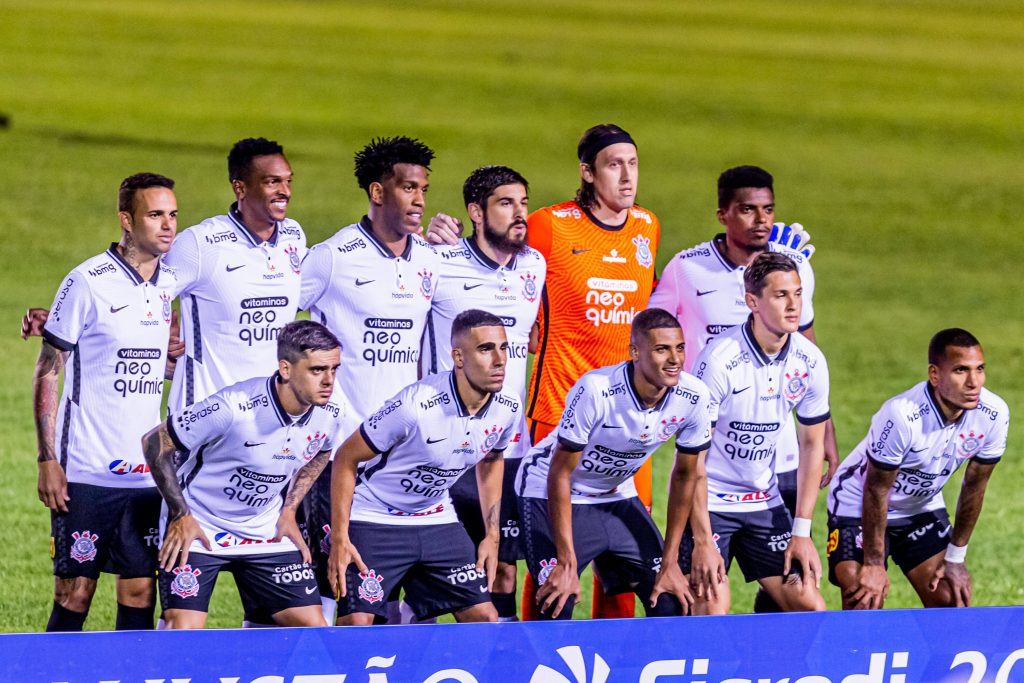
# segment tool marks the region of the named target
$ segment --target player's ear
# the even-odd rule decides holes
[[[368,191],[369,197],[371,202],[376,205],[382,205],[383,201],[383,191],[384,189],[382,183],[375,181],[369,184]]]
[[[243,181],[239,179],[233,179],[231,183],[232,188],[237,200],[242,200],[245,196],[245,185]]]
[[[480,205],[476,203],[470,203],[467,207],[467,211],[470,218],[474,225],[474,226],[483,224],[484,215],[484,211]]]
[[[291,371],[292,367],[290,362],[285,359],[279,359],[279,373],[282,379],[286,381],[290,380]]]
[[[752,293],[746,291],[745,296],[745,301],[747,306],[752,312],[756,312],[758,308],[758,297]]]
[[[119,211],[119,217],[120,225],[123,231],[130,232],[133,230],[133,221],[131,213],[126,211]]]
[[[939,378],[940,370],[938,366],[934,364],[928,364],[928,376],[929,382],[933,388],[937,387]]]
[[[725,209],[719,207],[716,211],[716,217],[718,221],[722,226],[726,225],[725,216]]]
[[[636,344],[631,342],[628,347],[630,359],[635,362],[639,360],[639,349]]]
[[[594,175],[592,167],[588,163],[581,162],[579,165],[580,175],[583,180],[588,183],[594,183]]]
[[[462,368],[464,364],[464,360],[463,353],[462,349],[455,345],[452,350],[452,356],[454,363],[455,367]]]

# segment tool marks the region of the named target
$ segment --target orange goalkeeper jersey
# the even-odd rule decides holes
[[[660,224],[654,214],[638,206],[630,208],[626,222],[620,227],[603,225],[573,200],[540,209],[528,217],[528,242],[547,259],[547,278],[538,315],[540,336],[528,393],[528,418],[549,424],[557,424],[561,418],[566,394],[580,376],[593,369],[627,359],[630,328],[634,316],[646,308],[654,280],[654,261],[660,238]]]

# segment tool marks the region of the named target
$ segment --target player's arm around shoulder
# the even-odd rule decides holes
[[[69,353],[43,339],[33,375],[33,410],[37,435],[37,462],[38,470],[37,493],[40,501],[52,511],[67,512],[68,493],[66,475],[57,457],[55,441],[59,399],[59,378]]]

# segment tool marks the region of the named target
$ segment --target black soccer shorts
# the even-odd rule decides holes
[[[777,576],[783,576],[784,565],[784,554],[791,538],[792,518],[784,505],[777,505],[767,510],[743,512],[710,512],[711,529],[716,547],[722,555],[727,572],[734,555],[747,582]],[[692,530],[688,527],[681,542],[679,562],[684,574],[691,573],[693,544]],[[791,567],[791,573],[802,574],[802,568],[797,564]]]
[[[944,551],[949,543],[952,529],[947,510],[941,510],[921,513],[908,518],[888,520],[885,536],[885,548],[886,566],[890,555],[905,575],[923,562]],[[830,515],[828,522],[829,532],[826,550],[829,568],[829,581],[834,585],[839,586],[835,573],[835,567],[841,562],[851,560],[863,565],[862,528],[860,518],[836,517]]]
[[[515,479],[523,458],[505,459],[500,513],[499,561],[512,564],[525,557],[522,547],[518,503],[515,488]],[[485,539],[485,533],[476,478],[475,468],[469,468],[455,483],[449,490],[456,514],[466,529],[473,543],[478,546]]]

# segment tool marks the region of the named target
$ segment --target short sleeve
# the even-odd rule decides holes
[[[1008,436],[1009,418],[1009,408],[1002,405],[997,413],[984,445],[979,453],[974,456],[975,460],[984,464],[994,464],[1000,460],[1005,451]]]
[[[333,269],[333,256],[330,245],[323,243],[310,248],[302,263],[301,277],[300,310],[308,309],[317,303],[329,286]]]
[[[720,364],[715,362],[713,355],[709,352],[714,346],[713,344],[705,347],[694,365],[694,375],[708,387],[709,393],[709,403],[708,412],[711,426],[714,427],[717,421],[720,407],[725,398],[729,393],[728,375],[726,369]]]
[[[593,386],[587,381],[584,375],[567,394],[566,404],[558,430],[558,441],[566,449],[573,452],[578,452],[584,449],[590,438],[591,433],[596,426],[600,418],[599,397]]]
[[[184,451],[192,451],[226,433],[233,422],[232,403],[229,398],[217,392],[207,398],[186,407],[181,411],[169,416],[167,422],[168,432],[177,447]]]
[[[417,414],[414,398],[408,391],[404,390],[388,401],[377,411],[364,421],[360,428],[360,432],[369,447],[376,453],[382,453],[405,441],[413,431],[417,423]]]
[[[811,425],[823,422],[830,418],[829,397],[829,371],[824,357],[819,353],[814,367],[809,369],[807,380],[807,390],[795,406],[797,419],[801,424]]]
[[[201,278],[202,259],[195,229],[190,228],[179,234],[172,244],[170,249],[162,261],[174,270],[178,281],[177,294],[187,293]]]
[[[907,453],[912,438],[911,427],[902,416],[895,414],[887,404],[873,416],[867,439],[868,444],[867,454],[872,463],[881,469],[888,470],[898,469],[902,464]]]
[[[69,351],[76,346],[84,332],[96,323],[95,303],[85,275],[74,270],[65,278],[53,301],[48,319],[44,326],[43,337],[51,345],[64,351]]]
[[[652,293],[648,303],[648,309],[659,308],[670,313],[680,321],[682,317],[681,303],[678,291],[679,258],[674,257],[666,266],[655,289]]]
[[[712,426],[710,408],[710,399],[706,389],[701,392],[692,412],[690,418],[678,432],[676,440],[676,447],[679,452],[693,454],[698,453],[710,447]]]

